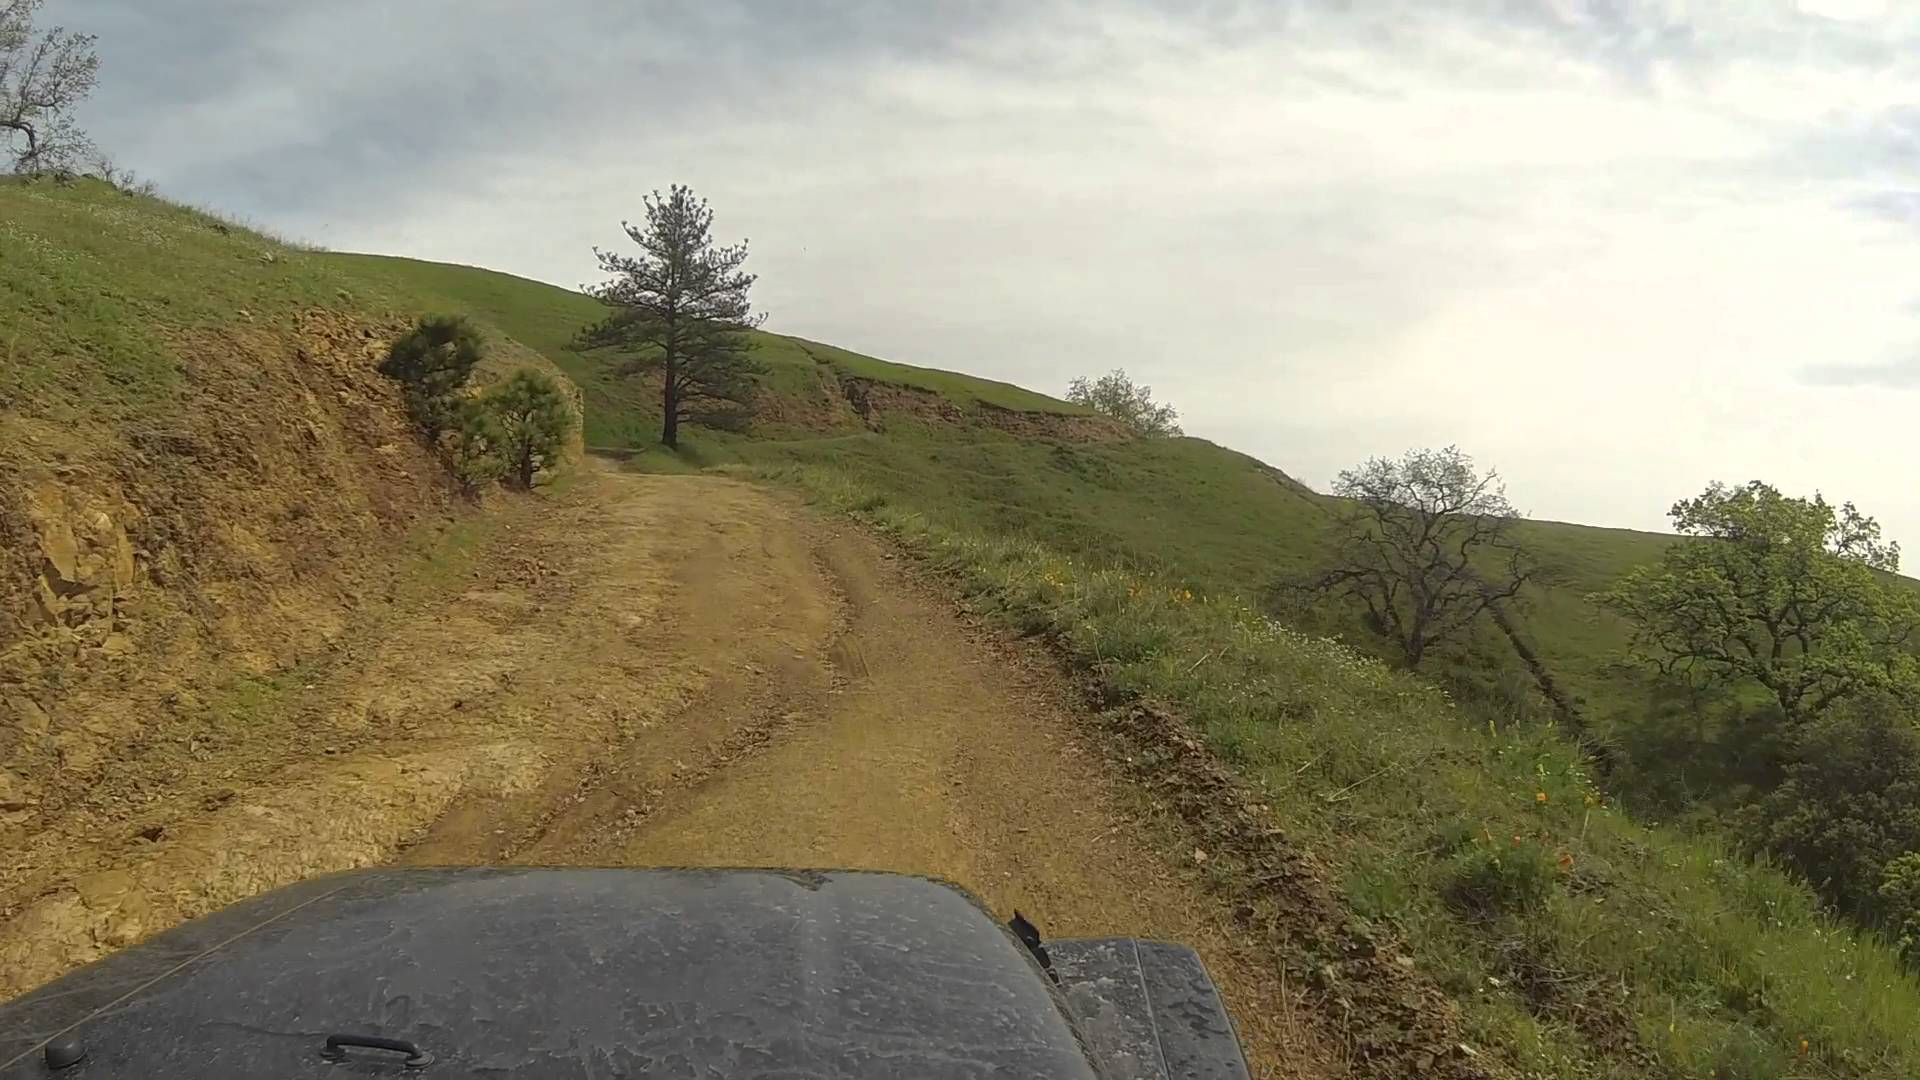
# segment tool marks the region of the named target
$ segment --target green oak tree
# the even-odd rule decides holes
[[[1089,407],[1098,413],[1116,420],[1137,435],[1168,437],[1181,435],[1177,411],[1170,405],[1155,402],[1150,387],[1135,384],[1122,368],[1093,380],[1083,377],[1071,380],[1065,400]]]
[[[1838,702],[1875,689],[1907,694],[1920,685],[1909,645],[1920,619],[1913,592],[1893,579],[1899,560],[1899,545],[1882,540],[1879,524],[1848,503],[1836,507],[1817,494],[1810,499],[1789,497],[1757,480],[1737,488],[1713,483],[1700,496],[1675,503],[1669,514],[1683,540],[1668,547],[1659,563],[1639,568],[1594,599],[1620,613],[1632,625],[1634,658],[1696,684],[1756,688],[1768,693],[1789,725],[1796,725]]]

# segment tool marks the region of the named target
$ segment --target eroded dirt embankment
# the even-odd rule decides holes
[[[118,758],[140,747],[165,754],[170,735],[206,724],[210,706],[201,693],[211,672],[269,672],[323,645],[391,584],[393,560],[367,554],[393,551],[403,535],[444,508],[451,492],[442,470],[410,431],[395,386],[374,370],[394,327],[314,310],[281,323],[174,331],[182,366],[178,394],[117,419],[59,422],[0,410],[0,851],[103,783],[111,785]]]
[[[315,873],[384,861],[849,866],[931,873],[966,883],[1003,914],[1017,907],[1054,935],[1122,933],[1194,942],[1220,977],[1261,1074],[1332,1076],[1338,1064],[1269,960],[1201,886],[1193,860],[1172,854],[1141,797],[1112,768],[1088,721],[1048,664],[967,624],[868,535],[815,517],[785,498],[728,478],[627,476],[601,466],[564,492],[506,507],[491,538],[461,576],[357,630],[239,723],[203,733],[193,770],[153,786],[138,755],[114,763],[116,780],[55,814],[0,870],[0,996],[20,992],[92,957],[235,899]]]

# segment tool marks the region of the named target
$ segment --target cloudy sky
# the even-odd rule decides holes
[[[714,202],[722,238],[750,237],[770,327],[913,363],[978,373],[1056,392],[1073,376],[1122,366],[1180,408],[1189,431],[1254,454],[1319,487],[1363,457],[1455,442],[1504,473],[1516,503],[1538,517],[1659,528],[1666,505],[1716,479],[1754,479],[1857,501],[1899,537],[1920,544],[1920,487],[1910,475],[1920,403],[1920,4],[1863,0],[1453,0],[1136,3],[689,2],[461,0],[206,1],[50,0],[43,18],[99,34],[103,81],[83,115],[98,141],[175,197],[211,205],[328,246],[479,264],[570,286],[593,277],[592,245],[613,245],[647,189],[685,181]]]

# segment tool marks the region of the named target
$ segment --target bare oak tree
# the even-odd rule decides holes
[[[1337,512],[1326,568],[1305,584],[1307,590],[1356,598],[1365,606],[1373,629],[1396,642],[1410,667],[1418,667],[1432,645],[1459,633],[1492,606],[1515,596],[1535,572],[1531,559],[1510,533],[1518,517],[1495,471],[1478,472],[1470,457],[1454,446],[1439,450],[1413,450],[1397,460],[1375,458],[1339,475],[1332,492],[1345,502]]]
[[[93,148],[74,120],[71,110],[95,88],[99,64],[93,35],[78,34],[57,26],[36,35],[31,19],[43,0],[0,0],[0,150],[10,155],[14,171],[22,173],[75,169]]]
[[[713,211],[686,186],[675,185],[665,197],[656,191],[645,200],[645,227],[622,222],[627,235],[642,249],[638,257],[594,249],[602,269],[614,277],[584,290],[613,310],[609,316],[582,331],[576,344],[583,349],[610,349],[628,356],[627,373],[657,370],[663,374],[661,443],[674,448],[682,421],[736,427],[750,418],[755,387],[752,378],[761,368],[751,359],[748,333],[765,318],[752,312],[748,294],[757,277],[741,269],[748,255],[746,242],[716,249],[710,235]]]

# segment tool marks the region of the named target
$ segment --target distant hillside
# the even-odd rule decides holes
[[[656,441],[660,411],[656,383],[620,375],[607,357],[581,355],[568,347],[578,329],[604,315],[600,304],[583,294],[489,270],[384,256],[328,253],[317,260],[351,278],[383,303],[424,303],[476,313],[508,335],[546,354],[582,388],[588,403],[586,438],[590,446],[639,449]],[[760,408],[762,433],[853,431],[883,413],[939,415],[1026,413],[1060,417],[1061,428],[1097,432],[1105,426],[1087,416],[1086,409],[1009,384],[876,359],[831,346],[767,332],[753,334],[755,358],[765,367]]]
[[[1201,439],[1128,441],[1077,405],[1008,384],[868,357],[819,342],[764,332],[755,334],[755,355],[766,366],[760,420],[749,439],[714,433],[694,436],[686,458],[710,464],[732,461],[856,462],[880,488],[905,492],[932,486],[953,491],[952,512],[1023,532],[1065,549],[1182,577],[1205,587],[1258,598],[1270,584],[1310,572],[1323,534],[1327,501],[1272,465]],[[578,328],[601,315],[599,304],[583,294],[489,270],[382,256],[324,253],[316,261],[350,275],[361,293],[388,305],[426,302],[446,309],[472,311],[513,338],[542,351],[581,386],[587,401],[586,437],[592,447],[646,451],[656,443],[659,418],[658,384],[621,375],[607,357],[580,355],[567,347]],[[1660,552],[1671,536],[1536,520],[1522,530],[1547,571],[1514,612],[1522,633],[1600,736],[1619,715],[1639,707],[1640,688],[1609,669],[1625,646],[1624,626],[1584,598]],[[1430,668],[1470,696],[1528,696],[1534,679],[1493,627],[1484,627],[1476,641],[1436,654]],[[1324,627],[1371,645],[1355,625],[1336,619]],[[1534,694],[1531,708],[1546,711],[1549,704]]]

